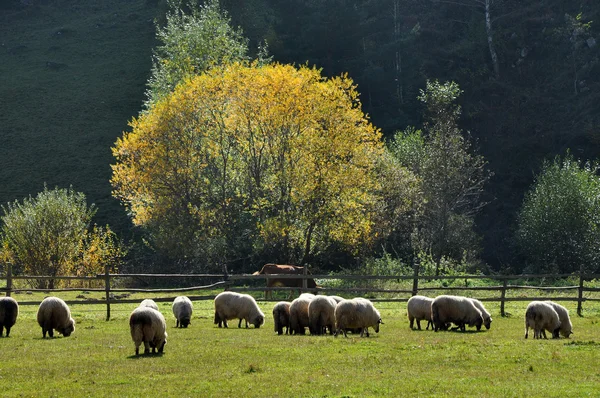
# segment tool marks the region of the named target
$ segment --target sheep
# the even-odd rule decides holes
[[[140,306],[132,311],[129,321],[131,337],[135,345],[135,354],[139,356],[139,347],[143,341],[145,347],[144,354],[150,354],[150,346],[152,349],[152,353],[163,353],[167,341],[166,322],[164,316],[158,311],[150,307]]]
[[[188,297],[184,296],[179,296],[174,299],[172,307],[173,313],[176,319],[176,327],[187,328],[191,323],[192,314],[193,310],[193,305],[191,301]]]
[[[151,299],[144,299],[139,305],[139,307],[147,307],[152,308],[158,311],[159,311],[159,309],[156,303]]]
[[[16,322],[19,311],[18,303],[14,298],[8,297],[0,297],[0,338],[3,334],[4,328],[6,328],[6,337],[9,337],[10,332],[11,328]]]
[[[568,338],[572,333],[572,323],[571,323],[568,310],[563,306],[559,304],[555,303],[551,301],[545,301],[552,306],[557,313],[561,324],[560,327],[560,333],[563,337]],[[545,334],[545,331],[542,332]]]
[[[490,329],[492,320],[491,314],[487,311],[482,302],[476,299],[470,298],[472,299],[470,299],[477,308],[481,311],[483,319],[484,325],[488,330]]]
[[[285,326],[285,332],[286,336],[289,332],[290,320],[290,302],[281,301],[276,304],[273,309],[274,327],[274,331],[281,335],[283,334],[283,329]]]
[[[431,304],[432,312],[432,319],[435,333],[439,330],[447,330],[450,323],[455,323],[461,331],[465,332],[465,325],[471,326],[475,326],[479,332],[483,323],[483,317],[481,312],[469,298],[458,296],[442,295],[435,298]]]
[[[538,301],[531,301],[526,308],[525,321],[525,326],[526,330],[525,334],[525,338],[528,339],[528,331],[530,327],[534,330],[534,339],[547,338],[545,330],[551,331],[553,338],[559,338],[559,333],[561,324],[559,316],[555,309],[549,303]]]
[[[414,330],[414,321],[416,320],[418,330],[421,330],[420,321],[423,320],[427,320],[427,325],[426,330],[428,330],[430,326],[433,328],[431,317],[431,304],[433,301],[433,299],[425,296],[415,295],[408,300],[407,305],[407,314],[410,322],[409,327]]]
[[[218,324],[219,329],[223,325],[227,329],[227,320],[239,318],[238,328],[241,328],[242,319],[244,320],[248,329],[248,323],[253,324],[257,329],[263,324],[265,316],[260,309],[252,296],[245,294],[241,294],[234,292],[222,292],[216,296],[214,300],[215,310],[214,324]]]
[[[303,293],[297,298],[292,301],[290,307],[290,334],[298,334],[305,335],[305,328],[309,326],[308,307],[310,303],[315,296],[309,293]]]
[[[47,297],[40,304],[37,314],[37,319],[38,323],[42,328],[43,338],[46,338],[46,332],[50,338],[54,337],[53,329],[60,333],[65,337],[71,336],[75,329],[75,322],[71,316],[70,310],[66,303],[62,299],[55,297]]]
[[[375,308],[369,300],[362,298],[355,298],[350,300],[343,300],[337,304],[334,313],[336,324],[336,337],[342,332],[347,338],[347,329],[360,329],[360,336],[369,336],[368,328],[371,327],[378,333],[380,324],[383,324],[380,314]]]
[[[320,335],[326,333],[326,328],[329,328],[330,333],[334,334],[335,316],[334,314],[337,303],[334,298],[326,296],[315,296],[309,303],[308,307],[309,327],[311,335]]]

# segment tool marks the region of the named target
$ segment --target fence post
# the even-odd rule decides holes
[[[578,296],[577,313],[579,317],[583,316],[582,313],[583,292],[584,286],[584,277],[583,272],[580,271],[580,278],[578,292]]]
[[[109,266],[108,263],[105,267],[105,286],[106,298],[107,312],[106,321],[110,321],[110,281]]]
[[[11,296],[12,286],[12,262],[11,264],[10,262],[6,264],[7,268],[6,269],[6,296],[9,297]]]
[[[301,293],[306,292],[307,290],[307,274],[308,268],[306,264],[303,269],[303,274],[304,278],[302,282],[302,289],[303,289]]]
[[[419,270],[419,265],[418,261],[413,261],[413,281],[412,292],[412,296],[414,296],[418,294],[418,281],[419,275],[418,268]]]
[[[507,278],[503,278],[503,285],[501,293],[501,307],[500,309],[502,318],[503,317],[505,317],[505,301],[506,295],[507,283],[508,279]]]

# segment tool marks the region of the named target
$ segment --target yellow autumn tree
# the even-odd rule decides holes
[[[176,256],[201,258],[212,263],[224,258],[259,252],[275,253],[278,261],[302,262],[331,242],[351,246],[367,244],[374,238],[373,225],[379,179],[374,175],[383,150],[380,131],[374,127],[363,113],[355,86],[346,75],[326,80],[318,69],[277,64],[264,65],[239,63],[215,69],[186,81],[173,92],[130,123],[132,130],[123,134],[112,150],[117,162],[113,167],[114,194],[128,206],[134,222],[148,229],[156,245]]]

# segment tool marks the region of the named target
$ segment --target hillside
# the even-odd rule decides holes
[[[123,231],[128,222],[121,207],[111,196],[110,178],[112,157],[110,148],[127,125],[128,120],[140,110],[150,65],[154,34],[153,20],[156,9],[143,0],[125,2],[113,1],[46,2],[16,9],[0,10],[0,74],[2,81],[0,88],[0,165],[0,204],[35,194],[43,189],[45,182],[50,188],[71,186],[87,195],[89,201],[95,203],[99,209],[97,222],[110,224]]]
[[[571,2],[552,0],[524,3],[511,0],[495,1],[491,10],[492,40],[498,57],[497,74],[491,60],[483,9],[473,0],[454,2],[398,0],[327,1],[221,0],[235,24],[242,26],[252,48],[265,37],[276,62],[318,65],[327,76],[348,72],[358,85],[365,109],[387,136],[410,125],[420,126],[422,110],[416,98],[428,79],[455,80],[462,88],[463,128],[470,132],[495,175],[485,190],[489,204],[478,219],[478,229],[483,238],[484,259],[497,268],[517,261],[510,245],[516,212],[542,161],[569,150],[582,159],[597,159],[600,154],[600,27],[596,22],[600,16],[600,4],[590,0]],[[109,223],[122,233],[130,230],[124,209],[110,196],[111,145],[141,108],[145,83],[149,73],[154,35],[153,19],[165,11],[164,1],[150,0],[115,1],[13,0],[0,5],[0,110],[0,204],[38,193],[45,182],[49,187],[73,185],[99,207],[97,223]]]

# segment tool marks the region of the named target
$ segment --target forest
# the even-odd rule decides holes
[[[209,242],[198,237],[213,236],[219,228],[205,218],[168,222],[143,225],[127,196],[115,171],[126,133],[151,122],[152,112],[187,74],[173,78],[176,71],[204,72],[198,57],[163,71],[156,59],[170,59],[169,39],[185,38],[185,31],[169,30],[169,13],[175,3],[190,16],[194,5],[156,0],[90,2],[53,0],[11,0],[0,5],[0,73],[4,78],[0,90],[0,160],[0,203],[4,204],[3,256],[17,262],[16,251],[7,250],[9,217],[48,195],[81,205],[80,197],[72,191],[51,191],[56,187],[80,191],[94,208],[79,221],[112,226],[91,228],[84,244],[73,246],[72,262],[95,262],[91,253],[103,247],[110,259],[121,256],[107,237],[116,233],[129,248],[124,265],[165,270],[208,269],[199,259],[228,263],[231,269],[250,270],[262,262],[307,262],[328,271],[395,258],[402,267],[417,261],[434,264],[436,274],[446,259],[456,269],[489,272],[527,271],[568,272],[581,269],[597,270],[600,193],[596,161],[600,152],[600,126],[599,3],[593,2],[486,0],[431,1],[394,0],[366,1],[258,0],[220,2],[220,15],[197,22],[208,27],[211,20],[225,25],[230,48],[221,41],[203,50],[206,54],[221,48],[225,53],[215,55],[217,65],[234,61],[249,62],[265,73],[307,74],[314,67],[323,81],[339,84],[360,103],[365,116],[345,121],[380,131],[386,152],[395,160],[379,177],[402,182],[384,201],[398,210],[396,225],[380,214],[370,220],[386,238],[372,241],[367,251],[358,214],[352,222],[331,218],[327,233],[311,228],[310,214],[324,220],[342,204],[305,190],[306,200],[281,202],[298,212],[280,213],[255,231],[244,228],[269,213],[260,201],[253,201],[252,212],[233,213],[232,207],[242,208],[245,198],[227,208],[228,232]],[[468,178],[454,180],[462,189],[459,204],[442,219],[434,222],[432,209],[446,206],[439,187],[441,153],[450,153],[462,162],[457,174]],[[181,246],[190,247],[181,231],[193,231],[196,237],[187,237],[203,249],[187,254],[170,244],[158,245],[157,236],[182,237]],[[298,205],[319,199],[333,206],[322,213]],[[283,241],[269,246],[267,238],[298,227],[304,234],[286,233]],[[344,202],[348,212],[377,213],[377,206],[361,208]],[[263,236],[261,242],[231,233],[242,230]],[[216,208],[201,208],[196,201],[193,214],[218,214]],[[292,65],[293,71],[269,70],[268,65]],[[339,226],[345,222],[356,226],[354,236]],[[369,185],[368,170],[358,183],[366,189]],[[173,79],[164,87],[158,83],[167,73]],[[378,153],[382,148],[369,147],[368,152]],[[377,203],[375,199],[366,199],[359,204]],[[196,83],[208,90],[211,82]],[[197,8],[205,11],[214,1]],[[217,257],[231,247],[240,248]],[[304,101],[318,103],[307,95]]]

